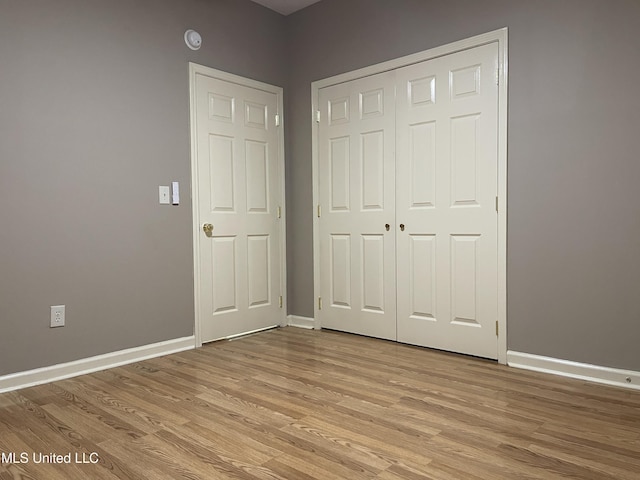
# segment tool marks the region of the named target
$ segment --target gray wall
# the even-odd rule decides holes
[[[640,287],[640,203],[637,198],[640,163],[635,155],[640,122],[639,63],[640,4],[635,0],[325,0],[286,18],[245,0],[28,0],[0,0],[0,375],[193,334],[193,306],[187,64],[188,60],[285,87],[287,150],[288,262],[289,312],[294,315],[313,316],[310,82],[505,26],[510,28],[508,301],[509,349],[596,364],[640,370],[640,321],[636,300]],[[181,181],[182,205],[175,207],[157,205],[157,185]],[[67,328],[48,329],[49,305],[67,304]],[[198,28],[206,41],[200,52],[189,51],[181,41],[186,27]]]
[[[44,366],[193,334],[194,323],[190,192],[188,62],[192,61],[284,87],[285,80],[285,18],[247,0],[0,0],[0,375]],[[181,206],[158,205],[158,187],[174,180],[181,183]],[[67,304],[67,327],[49,329],[49,305]],[[201,51],[193,52],[185,46],[182,38],[187,26],[199,30],[205,40]]]
[[[287,114],[289,314],[313,317],[313,307],[310,82],[503,27],[509,27],[510,83],[509,89],[508,260],[508,349],[601,365],[639,370],[640,312],[638,301],[640,290],[640,220],[638,139],[640,135],[640,96],[637,89],[640,76],[640,3],[636,0],[325,0],[287,18],[290,71]]]

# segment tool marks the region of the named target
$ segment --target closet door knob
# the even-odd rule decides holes
[[[405,230],[405,226],[404,224],[400,224],[400,230],[403,231]]]
[[[387,232],[388,231],[390,230],[390,224],[385,224],[385,228]]]

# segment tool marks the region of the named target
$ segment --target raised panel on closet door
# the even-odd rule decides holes
[[[382,338],[396,339],[395,310],[395,237],[393,231],[384,226],[392,223],[395,215],[394,119],[395,115],[394,102],[393,74],[385,73],[320,89],[319,94],[320,124],[318,129],[319,149],[319,195],[322,214],[319,223],[321,269],[320,288],[322,303],[319,319],[323,327]]]

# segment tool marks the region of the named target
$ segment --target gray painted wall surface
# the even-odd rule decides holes
[[[313,81],[504,27],[509,27],[510,81],[509,91],[508,256],[508,349],[599,365],[640,370],[640,316],[637,297],[640,292],[640,222],[638,138],[640,134],[640,96],[637,89],[640,76],[640,1],[550,0],[529,1],[493,0],[325,0],[287,18],[290,69],[287,111],[289,314],[313,317],[313,304],[310,85]]]
[[[310,82],[506,26],[510,29],[508,280],[509,349],[640,371],[640,321],[636,305],[640,284],[640,204],[636,196],[640,162],[636,157],[640,106],[636,83],[640,75],[639,45],[640,5],[636,0],[521,0],[326,0],[285,18],[245,0],[139,0],[131,3],[108,0],[0,0],[0,367],[1,375],[193,334],[193,307],[187,61],[192,61],[285,87],[287,167],[288,314],[313,316]],[[182,205],[175,207],[157,205],[157,185],[181,181]],[[48,329],[49,305],[67,304],[67,328]],[[205,40],[202,50],[192,53],[181,41],[187,27],[199,29]]]
[[[133,2],[106,0],[0,0],[0,375],[45,366],[193,334],[194,325],[190,183],[188,61],[192,61],[273,84],[284,85],[286,79],[284,59],[284,17],[246,0],[137,0]],[[181,206],[158,205],[158,185],[167,185],[173,180],[181,183]],[[66,304],[67,327],[49,329],[49,305]],[[184,45],[183,34],[188,27],[198,29],[205,41],[201,50],[194,53]]]

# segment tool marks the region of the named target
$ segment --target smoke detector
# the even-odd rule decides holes
[[[192,29],[188,29],[184,35],[185,42],[188,47],[192,50],[197,50],[201,48],[202,42],[202,38],[199,33]]]

